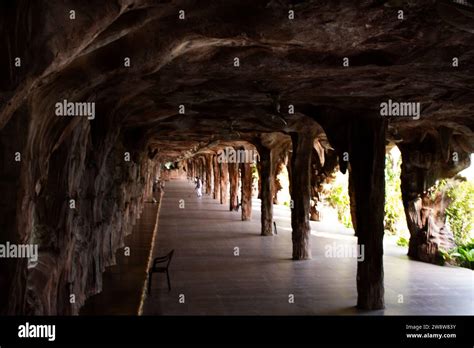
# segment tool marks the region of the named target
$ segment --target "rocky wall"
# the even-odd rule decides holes
[[[150,193],[148,183],[156,166],[148,157],[145,151],[125,147],[125,135],[116,127],[105,128],[83,118],[73,129],[63,129],[60,143],[53,144],[50,137],[38,137],[38,131],[30,128],[24,149],[21,164],[14,163],[11,156],[14,134],[9,132],[8,127],[2,131],[2,142],[12,144],[2,152],[10,155],[10,161],[6,167],[11,169],[10,175],[18,175],[21,184],[9,189],[8,193],[21,202],[13,212],[11,204],[2,206],[2,213],[10,209],[8,225],[15,232],[1,239],[13,242],[38,245],[39,255],[37,262],[29,264],[24,258],[16,260],[7,266],[11,271],[2,281],[10,291],[3,291],[1,296],[8,297],[8,301],[4,300],[2,312],[10,314],[60,315],[77,314],[87,297],[100,292],[102,288],[102,274],[106,267],[115,264],[115,251],[124,245],[124,237],[131,233],[133,224],[139,216],[145,200]],[[41,129],[49,135],[53,130],[45,127]]]

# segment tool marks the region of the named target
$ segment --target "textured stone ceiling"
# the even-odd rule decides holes
[[[452,129],[467,150],[473,150],[474,106],[474,42],[469,20],[472,13],[438,1],[241,1],[210,1],[204,5],[202,1],[146,1],[142,0],[35,2],[18,0],[15,5],[2,3],[2,39],[6,49],[1,58],[4,79],[0,82],[0,127],[4,126],[16,110],[24,103],[35,104],[33,118],[51,128],[73,129],[65,126],[80,120],[65,120],[54,116],[54,104],[64,99],[75,101],[96,101],[98,123],[103,119],[150,142],[164,158],[177,158],[192,148],[221,140],[249,139],[263,132],[285,132],[312,126],[311,115],[303,115],[308,106],[335,109],[340,113],[351,111],[351,117],[357,117],[357,113],[378,114],[380,103],[388,99],[421,102],[421,120],[391,119],[389,136],[394,139],[416,137],[442,126]],[[22,68],[14,68],[12,59],[17,56],[22,57]],[[288,104],[295,105],[295,115],[288,114]],[[459,58],[459,67],[452,67],[453,56]],[[179,10],[185,10],[185,20],[179,20]],[[178,113],[179,105],[185,105],[185,115]],[[344,56],[349,58],[349,67],[342,66]],[[130,67],[123,66],[125,57],[130,58]],[[398,10],[403,10],[404,20],[398,19]],[[69,19],[71,9],[75,11],[76,19]],[[294,10],[294,20],[288,18],[289,10]],[[236,56],[241,66],[233,66]]]

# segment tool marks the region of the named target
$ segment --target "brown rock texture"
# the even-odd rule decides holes
[[[140,214],[144,200],[150,197],[151,184],[163,163],[177,163],[205,181],[207,191],[228,204],[228,172],[236,169],[220,162],[212,171],[213,156],[224,147],[256,147],[260,155],[263,236],[272,234],[272,208],[278,152],[291,142],[312,133],[320,144],[318,157],[327,159],[316,168],[307,165],[313,154],[287,152],[293,196],[303,197],[296,214],[297,259],[305,258],[309,198],[317,197],[317,188],[323,180],[309,177],[309,172],[327,173],[337,159],[340,171],[350,170],[353,223],[361,241],[373,252],[358,268],[359,306],[367,309],[383,308],[383,276],[379,204],[383,204],[380,165],[369,160],[383,161],[382,147],[393,142],[401,148],[404,161],[402,179],[404,203],[412,237],[410,255],[431,262],[439,245],[449,245],[451,236],[445,228],[442,205],[428,206],[423,197],[437,179],[452,176],[470,164],[469,156],[474,150],[474,67],[474,48],[471,1],[463,6],[450,1],[376,1],[219,0],[205,3],[195,0],[154,1],[148,0],[33,1],[21,0],[0,2],[0,188],[4,198],[0,204],[0,242],[39,244],[39,262],[29,267],[25,260],[7,260],[0,264],[0,312],[11,314],[76,314],[86,298],[101,290],[104,267],[114,263],[114,255]],[[421,118],[388,117],[380,139],[380,103],[388,100],[421,103]],[[56,116],[56,103],[65,101],[95,103],[95,118]],[[350,154],[349,162],[341,160],[345,152]],[[212,184],[220,180],[219,189],[212,190]],[[73,293],[77,301],[72,305],[69,300]],[[235,185],[230,193],[234,201],[236,190]],[[304,177],[294,170],[304,169]],[[405,19],[397,18],[401,9]]]

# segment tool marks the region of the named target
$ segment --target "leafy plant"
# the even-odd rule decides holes
[[[409,244],[409,240],[401,236],[401,238],[400,236],[396,243],[398,246],[407,247],[408,247]]]
[[[461,245],[467,242],[471,238],[471,234],[474,228],[474,183],[467,181],[450,181],[447,185],[447,195],[452,201],[446,210],[447,220],[454,236],[456,244]]]
[[[474,270],[474,249],[469,250],[461,248],[458,248],[458,251],[451,254],[450,256],[457,259],[460,266],[472,269]]]
[[[327,197],[327,201],[329,205],[336,209],[337,211],[339,221],[347,228],[352,228],[352,224],[350,210],[350,201],[347,187],[340,184],[334,184],[330,192]]]
[[[400,177],[401,173],[401,157],[395,158],[390,151],[385,158],[385,204],[384,208],[385,212],[384,221],[384,227],[386,232],[393,235],[398,235],[402,232],[399,231],[397,226],[402,219],[404,219],[404,209],[401,194],[401,181]]]
[[[456,265],[474,270],[474,239],[470,240],[472,241],[465,243],[467,244],[460,245],[449,251],[440,250],[439,254],[442,262],[442,264],[447,263]]]
[[[445,263],[452,261],[450,254],[446,251],[441,249],[439,251],[438,249],[439,259],[439,264],[441,265],[445,265]]]
[[[387,233],[395,235],[400,235],[399,227],[400,223],[405,218],[404,213],[404,209],[401,196],[401,181],[400,177],[401,171],[401,156],[395,157],[390,151],[385,158],[386,162],[385,167],[385,207],[384,226]],[[333,184],[331,190],[327,196],[327,200],[330,205],[337,210],[339,221],[347,227],[352,227],[350,208],[350,203],[347,185]]]

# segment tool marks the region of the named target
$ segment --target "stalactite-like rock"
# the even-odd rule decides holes
[[[324,184],[331,183],[335,177],[335,169],[338,163],[337,154],[333,151],[329,151],[325,153],[324,163],[321,163],[321,159],[317,152],[313,149],[312,153],[311,170],[311,196],[310,219],[314,221],[320,221],[321,217],[317,207],[318,202],[320,202]]]
[[[278,197],[278,193],[283,187],[278,177],[284,165],[281,161],[276,167],[276,171],[274,175],[273,192],[273,204],[279,204]]]
[[[402,153],[402,163],[401,182],[402,196],[408,227],[411,235],[409,245],[408,255],[415,259],[432,263],[439,263],[439,250],[449,250],[455,247],[454,238],[446,223],[446,215],[445,210],[449,204],[450,200],[444,192],[433,193],[431,188],[435,184],[435,180],[439,178],[450,177],[470,164],[469,155],[450,141],[442,141],[442,130],[436,137],[432,135],[425,137],[421,143],[403,143],[399,145]]]
[[[273,204],[278,204],[278,200],[277,197],[278,193],[282,188],[281,184],[279,181],[278,176],[282,169],[285,164],[285,160],[287,159],[287,153],[289,149],[285,144],[281,144],[283,145],[277,146],[274,150],[274,160],[272,163],[273,183],[272,187],[273,195],[272,194],[273,200]]]

